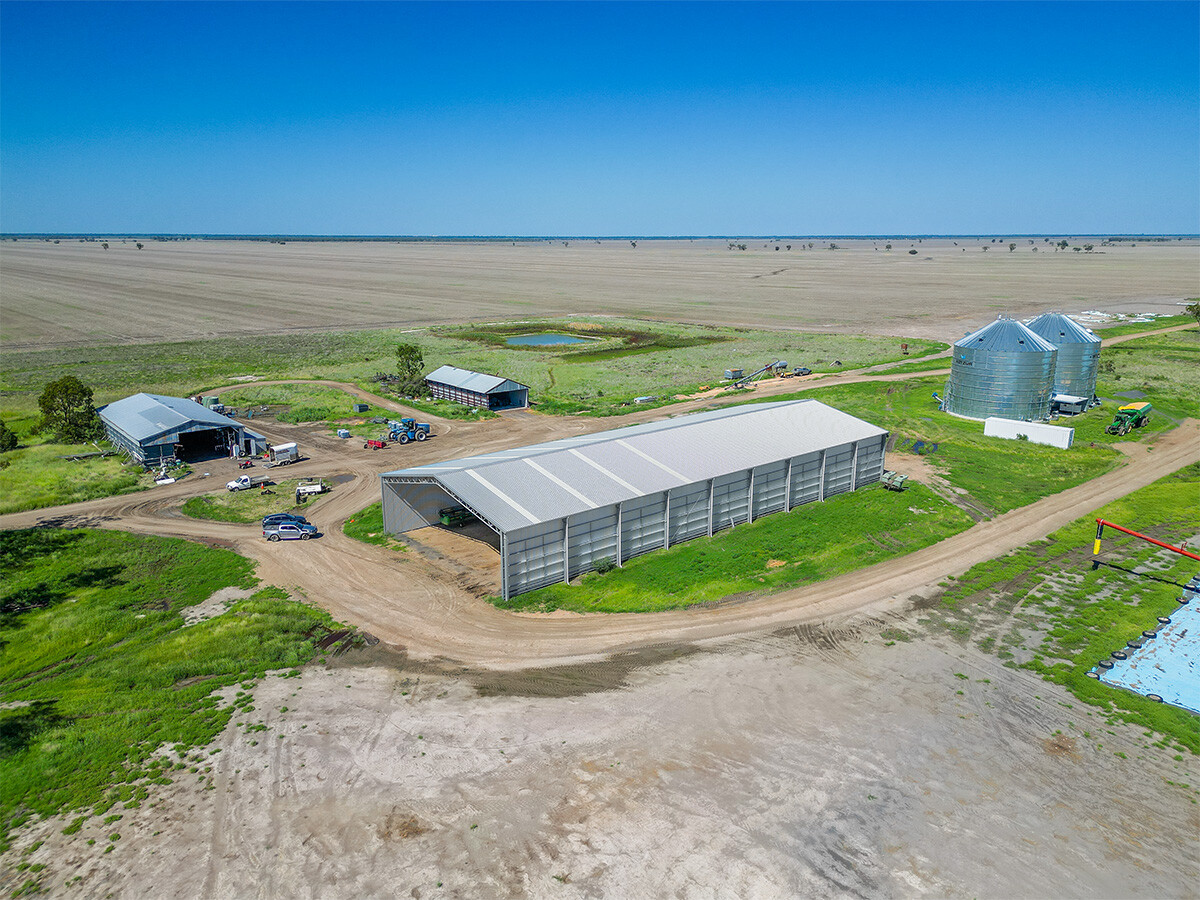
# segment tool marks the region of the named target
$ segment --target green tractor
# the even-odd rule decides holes
[[[1141,428],[1149,422],[1152,409],[1152,404],[1148,402],[1136,402],[1119,407],[1112,423],[1106,427],[1106,433],[1114,435],[1125,435],[1135,428]]]

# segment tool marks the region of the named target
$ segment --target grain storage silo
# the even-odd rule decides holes
[[[1040,420],[1048,417],[1058,350],[1055,346],[1012,318],[1001,316],[997,320],[957,341],[953,347],[953,363],[943,408],[950,413],[967,418],[980,419],[995,417],[1023,420]]]
[[[1047,313],[1033,319],[1027,326],[1033,332],[1058,347],[1053,389],[1055,393],[1089,399],[1094,398],[1101,345],[1100,338],[1068,317],[1058,313]]]

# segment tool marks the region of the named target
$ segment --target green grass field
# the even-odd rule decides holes
[[[296,512],[307,516],[309,510],[320,503],[320,499],[311,499],[300,505],[295,504],[295,491],[300,479],[284,479],[268,487],[268,493],[255,488],[231,492],[227,490],[190,498],[184,502],[181,511],[189,517],[214,521],[241,524],[259,523],[264,516],[275,513]],[[262,470],[247,470],[252,473],[256,471],[261,474]],[[323,498],[328,496],[328,492],[319,496]]]
[[[1110,445],[1119,438],[1103,435],[1103,425],[1111,420],[1111,414],[1099,409],[1073,419],[1070,424],[1078,428],[1094,419],[1086,434],[1096,436],[1096,444],[1077,436],[1075,446],[1067,450],[983,436],[983,424],[941,413],[931,394],[943,392],[945,379],[937,375],[898,382],[867,382],[818,388],[776,399],[812,398],[890,430],[895,439],[895,453],[910,452],[917,441],[923,441],[922,455],[954,486],[966,490],[971,500],[985,512],[1001,513],[1081,483],[1112,468],[1122,458]]]
[[[98,444],[66,445],[51,442],[48,436],[30,433],[35,420],[30,416],[5,416],[5,422],[18,436],[20,443],[16,450],[0,453],[0,514],[4,514],[72,503],[144,490],[153,486],[153,477],[139,465],[123,463],[119,457],[67,460],[59,457],[113,449],[105,441]]]
[[[819,581],[917,550],[968,528],[973,522],[966,514],[919,484],[900,494],[875,486],[802,506],[789,513],[766,516],[756,522],[639,557],[610,572],[584,575],[577,585],[554,585],[518,596],[506,604],[498,597],[491,600],[501,608],[543,611],[563,609],[581,612],[648,612],[693,606],[740,594],[764,594]]]
[[[716,384],[727,366],[755,369],[768,361],[780,358],[821,371],[865,365],[901,358],[899,343],[906,341],[917,355],[946,347],[942,344],[903,337],[810,334],[705,327],[619,319],[575,317],[567,321],[538,320],[521,325],[531,330],[593,329],[600,326],[655,336],[653,346],[616,336],[584,351],[497,346],[471,339],[475,330],[445,328],[420,331],[378,330],[306,335],[231,337],[213,340],[0,353],[0,390],[6,391],[6,408],[16,412],[31,412],[44,385],[67,369],[95,390],[97,403],[109,402],[139,390],[185,397],[250,376],[264,380],[293,378],[346,380],[375,391],[374,374],[394,371],[396,342],[415,342],[422,348],[427,372],[445,363],[506,376],[530,386],[534,399],[559,404],[564,410],[606,412],[639,395],[677,393],[702,384]],[[249,397],[240,387],[229,398]]]
[[[365,414],[352,411],[352,404],[363,402],[355,396],[336,388],[311,384],[283,384],[279,385],[248,385],[221,391],[221,401],[228,406],[241,407],[257,407],[264,405],[271,407],[271,413],[280,421],[292,423],[355,421],[380,415],[391,415],[387,411],[372,405]]]
[[[364,543],[387,547],[402,551],[406,549],[403,544],[384,531],[382,511],[382,503],[378,502],[364,509],[343,523],[343,531],[347,536]]]
[[[1094,681],[1086,673],[1109,654],[1174,612],[1181,585],[1197,572],[1197,562],[1112,531],[1106,533],[1099,559],[1106,564],[1094,569],[1090,560],[1098,516],[1172,543],[1194,537],[1200,527],[1200,464],[1194,464],[1096,511],[1047,537],[1003,557],[975,566],[945,590],[940,607],[927,620],[936,630],[944,630],[1067,688],[1078,698],[1111,717],[1152,729],[1167,740],[1200,755],[1200,716]]]
[[[203,764],[205,748],[225,726],[235,709],[220,704],[213,691],[262,676],[266,671],[298,666],[314,656],[314,643],[335,625],[324,612],[288,600],[283,592],[271,587],[233,605],[225,614],[185,627],[182,611],[226,586],[253,587],[253,563],[233,553],[178,540],[102,531],[38,529],[0,533],[0,703],[0,840],[7,846],[7,834],[33,815],[48,816],[70,811],[100,816],[114,807],[136,808],[159,785],[179,776],[198,778],[181,770]]]

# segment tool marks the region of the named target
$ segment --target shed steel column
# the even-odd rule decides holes
[[[670,514],[670,491],[669,489],[664,492],[665,499],[664,510],[664,541],[663,545],[664,549],[669,548],[670,544],[669,530],[670,526],[669,516]]]
[[[623,502],[618,502],[617,507],[616,534],[616,565],[620,568],[623,564],[622,532],[623,514]]]
[[[819,490],[818,501],[823,501],[825,498],[825,481],[826,461],[827,449],[821,450],[821,460],[819,480]]]
[[[709,479],[708,525],[708,535],[710,538],[713,534],[714,509],[715,491],[715,479]]]
[[[860,441],[854,441],[852,445],[852,466],[850,486],[851,491],[856,490],[857,466]]]
[[[747,513],[747,524],[752,523],[753,519],[754,489],[754,470],[752,467],[749,471],[748,504]]]
[[[569,519],[564,517],[563,557],[564,583],[569,584],[570,575],[569,574],[569,547],[568,543],[569,531]]]
[[[784,512],[790,512],[791,508],[791,485],[793,458],[789,457],[786,464],[785,485],[785,503]]]
[[[509,599],[509,579],[508,570],[509,562],[507,548],[507,539],[506,534],[502,532],[500,535],[500,552],[502,563],[502,598],[506,603]]]

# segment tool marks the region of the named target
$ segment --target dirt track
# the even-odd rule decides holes
[[[416,658],[446,658],[498,669],[556,665],[664,643],[699,642],[805,622],[831,621],[859,611],[899,609],[912,597],[928,595],[945,578],[1043,536],[1098,507],[1200,458],[1200,423],[1189,421],[1150,445],[1118,444],[1130,457],[1128,464],[1085,484],[985,522],[927,549],[825,582],[734,605],[710,609],[635,615],[517,615],[500,610],[475,597],[461,575],[427,562],[414,553],[400,554],[346,538],[340,523],[377,499],[380,471],[612,427],[613,421],[518,414],[499,421],[468,423],[439,420],[432,441],[377,452],[363,450],[360,444],[293,426],[255,426],[276,441],[299,439],[312,459],[288,468],[287,475],[353,475],[353,480],[313,507],[309,517],[323,529],[322,539],[301,544],[266,544],[255,526],[228,525],[185,518],[176,509],[184,497],[221,487],[235,471],[231,460],[215,461],[212,481],[194,477],[155,491],[0,517],[0,529],[38,524],[87,525],[185,537],[231,547],[259,562],[258,574],[267,583],[280,584]],[[371,397],[384,408],[405,412],[402,405]],[[649,418],[663,411],[649,411],[623,420]]]

